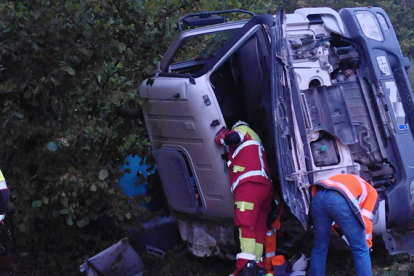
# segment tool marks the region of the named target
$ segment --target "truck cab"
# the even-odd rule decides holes
[[[194,14],[181,18],[178,23],[180,31],[164,55],[154,76],[145,80],[139,87],[139,96],[147,102],[142,106],[149,137],[168,204],[178,224],[182,238],[188,243],[190,251],[197,256],[229,255],[237,241],[233,229],[234,200],[230,190],[228,171],[222,156],[225,150],[214,143],[215,134],[224,126],[230,127],[238,120],[246,121],[260,136],[266,151],[274,187],[288,210],[305,231],[312,226],[309,216],[310,200],[310,187],[317,181],[343,172],[359,175],[375,187],[379,195],[379,205],[374,218],[374,234],[381,235],[390,254],[408,253],[414,255],[414,100],[407,74],[409,63],[402,53],[394,30],[387,14],[380,8],[345,8],[337,12],[329,7],[299,9],[287,15],[280,8],[275,15],[266,14],[257,16],[245,11],[224,11]],[[251,15],[251,19],[228,21],[222,20],[222,15],[229,12],[241,12]]]

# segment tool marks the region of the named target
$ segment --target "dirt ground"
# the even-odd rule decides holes
[[[146,254],[143,254],[142,258],[144,262],[145,271],[144,276],[166,275],[171,276],[227,276],[234,270],[234,261],[215,258],[197,258],[191,255],[187,250],[185,246],[182,245],[172,250],[167,252],[164,258]],[[407,255],[390,256],[380,240],[374,244],[374,249],[371,255],[373,270],[373,275],[384,276],[414,276],[414,258],[411,258]],[[352,255],[349,249],[345,246],[337,246],[338,241],[333,241],[330,248],[327,263],[327,267],[326,276],[351,276],[355,275],[354,271]]]

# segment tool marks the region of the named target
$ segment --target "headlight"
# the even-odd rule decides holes
[[[366,11],[356,11],[355,15],[362,30],[365,36],[371,39],[378,41],[384,41],[384,38],[381,30],[378,23],[377,19],[373,13]]]

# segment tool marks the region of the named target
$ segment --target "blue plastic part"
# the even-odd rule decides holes
[[[124,172],[124,176],[120,177],[119,184],[125,194],[131,197],[139,195],[148,195],[148,182],[144,182],[137,185],[136,184],[139,180],[138,176],[138,172],[144,176],[146,179],[148,175],[154,174],[157,168],[155,164],[154,169],[148,170],[150,166],[146,162],[146,157],[142,158],[138,155],[134,156],[130,155],[126,157],[124,165],[120,165],[120,169]],[[151,205],[143,203],[142,205],[151,211]],[[129,168],[130,172],[127,171]]]
[[[138,171],[146,178],[149,175],[154,173],[156,169],[156,165],[151,171],[148,171],[149,165],[145,164],[146,158],[145,156],[143,160],[140,156],[135,156],[129,155],[125,160],[125,164],[120,166],[121,170],[124,172],[124,176],[121,177],[119,181],[119,186],[121,186],[124,192],[129,196],[133,196],[141,194],[146,195],[148,192],[148,182],[142,183],[136,186],[135,185],[139,180],[137,175]],[[126,172],[127,169],[129,169],[130,173]]]

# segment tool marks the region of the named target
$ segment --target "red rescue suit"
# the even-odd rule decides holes
[[[312,188],[312,196],[316,195],[317,185],[322,186],[327,189],[332,189],[341,193],[347,200],[351,208],[362,224],[365,228],[366,232],[366,240],[370,249],[372,246],[372,235],[373,227],[372,220],[374,217],[374,213],[376,209],[378,196],[377,191],[368,183],[360,177],[352,174],[338,174],[327,179],[319,181]]]
[[[241,252],[237,255],[236,270],[232,273],[236,276],[249,260],[253,260],[260,261],[263,254],[263,246],[267,229],[266,221],[271,205],[271,201],[273,197],[273,190],[272,183],[269,177],[269,172],[265,152],[259,137],[245,122],[237,122],[230,131],[219,132],[215,138],[215,142],[229,147],[228,160],[227,164],[229,168],[231,186],[231,190],[235,196],[235,209],[234,218],[235,226],[240,228],[239,233]]]

